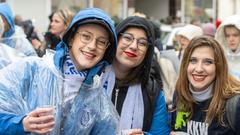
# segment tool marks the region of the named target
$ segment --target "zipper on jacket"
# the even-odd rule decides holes
[[[115,89],[115,105],[114,103],[115,107],[116,109],[117,107],[117,103],[118,97],[119,89]]]

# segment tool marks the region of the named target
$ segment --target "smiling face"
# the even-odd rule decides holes
[[[209,47],[205,46],[203,46],[195,48],[190,58],[187,70],[187,75],[189,82],[193,88],[194,91],[202,91],[206,89],[215,79],[216,75],[216,66],[214,60],[214,54],[213,50]]]
[[[80,26],[75,34],[74,38],[70,41],[70,51],[69,49],[70,55],[75,65],[78,70],[82,70],[90,68],[97,64],[103,57],[105,52],[107,48],[101,48],[97,47],[98,44],[102,44],[104,40],[103,39],[107,40],[108,42],[108,37],[109,37],[108,33],[106,30],[106,29],[99,25],[95,24],[88,24]],[[88,43],[87,43],[84,41],[87,40],[92,41]],[[92,40],[89,40],[89,35],[91,35]],[[89,33],[87,34],[81,34],[83,33]],[[81,37],[82,39],[79,38]]]
[[[123,34],[121,35],[120,36],[117,48],[116,59],[115,64],[117,63],[118,65],[126,69],[126,70],[130,70],[135,67],[142,63],[143,59],[144,60],[148,47],[142,47],[144,46],[144,42],[142,41],[147,41],[147,37],[145,32],[143,29],[137,28],[129,28],[125,31],[124,32],[124,36]],[[126,42],[129,43],[133,38],[133,41],[128,45],[127,46]],[[142,49],[139,49],[140,48]]]

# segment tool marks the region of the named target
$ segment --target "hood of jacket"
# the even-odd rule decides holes
[[[92,83],[92,77],[98,73],[103,67],[111,63],[113,58],[114,58],[116,50],[116,46],[117,40],[115,29],[113,23],[111,19],[105,12],[100,9],[96,8],[88,8],[78,12],[74,17],[71,23],[63,36],[62,40],[61,41],[56,47],[56,52],[54,56],[54,63],[57,68],[62,71],[63,65],[66,55],[68,52],[69,45],[68,44],[69,39],[73,37],[78,27],[81,25],[89,23],[94,23],[99,24],[105,27],[109,32],[109,38],[110,44],[105,52],[103,59],[94,67],[89,71],[88,76],[92,76],[87,78],[86,80],[90,79],[88,83]]]
[[[177,34],[178,35],[180,35],[186,37],[189,41],[193,39],[195,37],[203,35],[203,31],[201,27],[195,25],[189,24],[187,24],[187,25],[181,28]]]
[[[15,27],[13,15],[11,10],[8,4],[4,3],[0,3],[0,14],[5,18],[8,23],[10,27],[10,28],[7,32],[6,31],[3,35],[4,38],[9,37],[13,35],[15,31]]]
[[[234,15],[227,18],[227,19],[222,22],[220,26],[219,26],[215,35],[215,39],[217,40],[227,53],[228,53],[232,52],[230,51],[229,50],[226,39],[225,40],[224,27],[228,25],[234,25],[240,32],[240,15]],[[237,51],[239,52],[240,55],[240,46]]]
[[[154,42],[155,38],[154,33],[154,28],[151,22],[147,20],[144,18],[136,16],[132,16],[127,18],[118,24],[116,28],[117,36],[120,37],[120,34],[126,31],[128,28],[133,27],[140,28],[144,30],[147,36],[149,46],[147,52],[143,61],[139,66],[134,69],[133,74],[135,74],[134,76],[130,76],[134,78],[128,78],[132,80],[137,78],[141,80],[141,83],[146,84],[146,81],[147,83],[150,72],[150,71],[152,59],[154,52]]]

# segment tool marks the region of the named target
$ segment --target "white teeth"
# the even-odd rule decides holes
[[[203,81],[205,78],[205,76],[200,75],[202,76],[198,75],[193,75],[194,80],[199,81]]]
[[[92,58],[96,55],[90,54],[92,53],[83,52],[84,55],[88,57],[92,57]]]

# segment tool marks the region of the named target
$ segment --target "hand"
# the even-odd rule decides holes
[[[39,40],[35,39],[32,39],[31,43],[32,43],[34,49],[36,49],[36,50],[41,48],[42,44]]]
[[[53,108],[37,108],[31,112],[23,119],[23,123],[24,131],[29,132],[31,132],[39,134],[44,134],[49,132],[52,131],[53,128],[55,124],[54,119],[54,114],[53,116],[54,110]]]
[[[141,129],[135,129],[128,134],[130,135],[144,135],[144,134]]]
[[[176,133],[174,132],[170,132],[170,135],[176,135]]]

